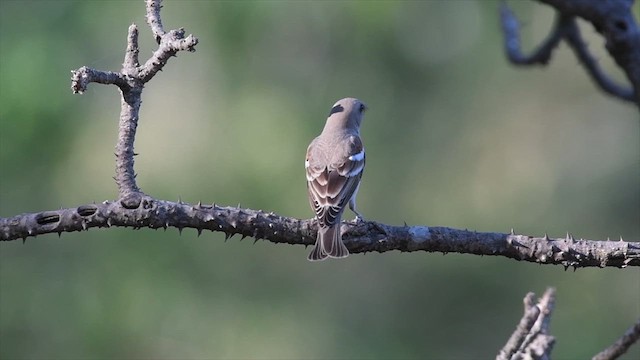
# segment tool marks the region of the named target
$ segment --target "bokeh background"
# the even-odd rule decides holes
[[[300,218],[310,218],[303,173],[303,155],[309,141],[320,132],[331,105],[340,97],[357,96],[371,107],[361,131],[368,151],[367,167],[359,196],[359,208],[368,218],[390,224],[419,224],[539,235],[564,236],[566,231],[587,239],[640,239],[640,117],[637,109],[598,91],[568,48],[561,44],[549,67],[515,68],[504,58],[496,1],[349,2],[247,1],[166,1],[162,15],[166,28],[184,27],[201,39],[196,53],[179,53],[146,88],[136,142],[138,182],[145,192],[162,199],[237,205]],[[556,359],[588,358],[614,341],[640,316],[640,271],[636,269],[565,269],[498,258],[455,254],[397,253],[353,255],[347,260],[309,264],[305,247],[233,239],[225,243],[220,233],[138,230],[114,229],[45,236],[0,244],[0,359],[162,358],[171,359],[273,359],[388,358],[485,359],[495,357],[522,316],[522,299],[529,290],[541,294],[548,285],[558,289],[551,329],[558,340],[553,353]],[[156,48],[145,22],[143,1],[1,1],[0,10],[0,217],[115,199],[114,150],[120,98],[116,87],[93,84],[83,96],[70,92],[70,70],[84,66],[118,71],[122,61],[127,28],[132,22],[140,24],[142,61]],[[549,32],[554,12],[532,1],[511,1],[522,22],[523,44],[530,50]],[[592,50],[615,79],[624,80],[591,27],[581,23]],[[639,345],[624,358],[639,358]]]

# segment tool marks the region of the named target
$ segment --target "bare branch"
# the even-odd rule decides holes
[[[640,338],[640,318],[632,327],[631,327],[613,344],[592,358],[594,360],[612,360],[617,358],[626,352],[629,348],[634,343]]]
[[[559,16],[554,27],[547,37],[535,51],[528,55],[523,54],[521,48],[519,30],[519,23],[512,10],[503,1],[500,8],[501,22],[504,35],[504,42],[506,54],[512,63],[518,65],[524,65],[541,64],[546,65],[550,59],[552,52],[562,39],[563,35],[563,31]]]
[[[503,2],[500,9],[502,26],[505,38],[505,49],[510,62],[519,65],[547,64],[553,50],[558,44],[560,40],[565,40],[572,49],[596,84],[609,94],[626,101],[635,102],[640,108],[640,29],[636,23],[631,11],[632,0],[586,0],[582,1],[562,0],[537,0],[555,7],[557,19],[553,29],[549,35],[534,53],[528,56],[521,54],[517,19],[507,5]],[[631,86],[627,87],[616,84],[610,77],[605,74],[589,51],[581,36],[580,31],[575,21],[575,17],[580,17],[592,23],[596,29],[605,37],[606,47],[610,54],[626,74]]]
[[[124,59],[122,72],[130,76],[137,76],[137,69],[139,66],[139,59],[138,30],[136,24],[131,24],[128,29],[127,46]]]
[[[157,1],[151,0],[146,0],[146,17],[147,23],[150,27],[152,31],[157,43],[160,45],[161,39],[165,34],[162,22],[160,17],[161,3],[162,0]]]
[[[89,83],[114,84],[121,88],[126,87],[127,83],[124,77],[121,73],[106,71],[101,71],[84,66],[76,70],[71,71],[72,75],[72,81],[71,88],[73,93],[78,93],[82,94],[87,88]]]
[[[142,67],[140,73],[140,78],[145,82],[149,81],[156,73],[162,69],[170,57],[174,56],[179,51],[184,50],[192,52],[195,51],[195,46],[198,42],[198,39],[190,35],[185,38],[183,29],[179,29],[177,30],[172,30],[164,35],[161,40],[159,47],[148,61]]]
[[[153,55],[142,67],[139,63],[138,29],[134,23],[128,29],[126,50],[122,69],[120,73],[104,72],[84,67],[72,72],[72,89],[74,93],[83,93],[90,82],[94,82],[118,85],[121,91],[121,107],[118,138],[115,150],[116,162],[116,172],[115,179],[119,189],[119,200],[126,209],[134,209],[140,206],[144,195],[136,184],[134,168],[134,142],[138,122],[142,91],[145,83],[149,81],[166,63],[169,58],[182,50],[193,51],[199,40],[191,35],[184,39],[184,29],[172,30],[165,34],[160,17],[161,0],[146,0],[147,20],[157,41],[160,45]]]
[[[524,314],[517,327],[505,346],[502,348],[496,358],[497,360],[522,359],[550,359],[550,354],[553,348],[555,342],[555,338],[549,334],[549,326],[551,314],[553,310],[555,301],[555,289],[549,287],[536,305],[534,302],[535,298],[535,294],[529,292],[524,299]]]
[[[600,67],[596,59],[591,54],[588,49],[587,45],[583,40],[578,26],[573,18],[569,18],[566,23],[565,39],[589,74],[596,83],[599,86],[606,92],[612,95],[628,101],[634,101],[634,93],[632,88],[619,85],[614,82]]]
[[[207,230],[224,232],[227,237],[237,234],[278,243],[309,245],[315,242],[318,224],[313,220],[302,220],[256,210],[230,207],[195,205],[158,200],[142,195],[136,208],[128,199],[53,211],[19,215],[12,218],[0,218],[0,240],[14,240],[44,234],[86,230],[90,228],[115,226],[141,228],[146,227],[154,229],[172,227],[179,229],[192,228],[200,232]],[[351,253],[399,251],[404,252],[419,251],[501,256],[521,261],[561,265],[565,267],[615,267],[640,266],[640,244],[622,241],[607,241],[575,240],[570,234],[563,238],[536,237],[524,235],[470,231],[441,227],[411,226],[392,226],[371,221],[363,222],[342,222],[343,240]]]

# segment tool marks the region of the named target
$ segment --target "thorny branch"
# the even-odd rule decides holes
[[[567,42],[589,74],[600,88],[611,95],[626,101],[635,102],[640,108],[640,29],[633,16],[631,8],[634,0],[586,0],[582,1],[560,0],[537,0],[552,6],[556,9],[556,22],[549,35],[535,51],[528,55],[522,53],[519,35],[519,24],[514,14],[503,1],[500,11],[506,55],[512,63],[518,65],[533,65],[538,64],[545,65],[549,62],[552,52],[562,40]],[[616,83],[603,71],[583,40],[578,26],[576,22],[576,16],[589,21],[605,39],[608,52],[626,74],[631,86],[623,86]]]
[[[317,228],[314,220],[302,220],[249,209],[198,204],[194,205],[158,200],[145,195],[138,207],[131,208],[121,200],[45,212],[19,215],[12,218],[0,219],[0,240],[12,240],[45,234],[87,230],[91,228],[116,226],[153,229],[174,227],[180,230],[187,228],[196,229],[199,234],[204,230],[224,232],[227,238],[237,234],[278,243],[305,245],[314,244]],[[615,267],[640,266],[640,243],[621,241],[598,241],[575,239],[569,234],[563,238],[551,238],[546,235],[538,237],[508,233],[479,232],[441,227],[411,226],[393,226],[370,221],[355,223],[346,221],[342,227],[345,243],[351,253],[382,252],[397,250],[404,252],[420,251],[502,256],[516,260],[578,268],[583,267]]]
[[[165,31],[160,16],[161,0],[146,0],[147,21],[159,46],[144,66],[139,64],[138,29],[134,24],[129,27],[123,67],[120,72],[101,71],[85,67],[72,71],[72,92],[83,93],[91,82],[116,85],[121,90],[121,110],[116,155],[116,180],[119,190],[118,200],[52,211],[18,215],[10,218],[0,218],[0,240],[12,240],[45,234],[87,230],[96,227],[169,228],[194,228],[200,235],[203,230],[223,231],[227,239],[236,234],[279,243],[310,245],[315,241],[317,228],[314,220],[301,220],[256,210],[200,204],[192,205],[155,199],[143,193],[136,184],[134,171],[133,150],[143,87],[178,51],[193,51],[199,40],[191,35],[184,37],[184,29]],[[485,233],[441,227],[411,226],[393,226],[370,221],[342,224],[345,242],[351,253],[402,251],[452,252],[482,255],[493,255],[543,264],[559,264],[567,267],[615,267],[640,266],[640,244],[631,242],[576,240],[569,234],[564,238],[537,237],[507,233]],[[629,100],[629,90],[611,84],[584,47],[573,17],[579,15],[592,22],[607,38],[607,46],[619,65],[627,70],[625,63],[617,58],[618,48],[626,39],[612,40],[610,28],[598,22],[598,12],[590,13],[581,7],[584,3],[569,5],[562,0],[539,0],[556,6],[561,13],[554,30],[539,48],[529,56],[521,55],[517,21],[508,8],[503,5],[502,16],[507,53],[514,63],[523,64],[547,63],[554,47],[563,39],[572,46],[583,63],[601,86],[614,95]],[[549,322],[556,292],[549,288],[536,305],[532,292],[525,297],[525,313],[516,330],[498,355],[498,359],[548,359],[555,340],[548,333]],[[640,321],[610,347],[593,359],[613,359],[623,353],[640,335]],[[635,90],[636,100],[640,81],[640,71],[634,76],[627,71]],[[635,23],[627,18],[623,24],[634,30]],[[621,28],[619,21],[614,26]]]

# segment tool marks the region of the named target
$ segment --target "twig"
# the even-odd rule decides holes
[[[590,53],[586,43],[581,37],[580,30],[573,17],[569,17],[566,21],[564,38],[576,55],[580,62],[585,68],[597,85],[601,87],[606,92],[616,97],[629,101],[634,101],[634,96],[633,89],[629,87],[625,87],[615,83],[600,67],[596,59]]]
[[[524,314],[516,329],[505,345],[500,351],[496,358],[497,360],[522,359],[550,359],[550,354],[553,348],[555,342],[555,338],[549,334],[549,326],[551,314],[553,310],[555,301],[555,289],[548,288],[538,303],[534,303],[535,299],[535,294],[529,292],[524,299]]]
[[[613,344],[606,349],[596,355],[591,359],[595,360],[612,360],[617,358],[628,350],[631,345],[637,341],[640,337],[640,318],[632,327],[631,327]]]
[[[563,35],[563,29],[560,21],[560,17],[557,17],[554,27],[547,37],[537,49],[528,55],[523,54],[521,48],[519,30],[519,23],[512,10],[503,1],[500,6],[501,23],[504,34],[504,45],[507,56],[512,63],[518,65],[526,65],[539,64],[546,65],[550,59],[552,52],[562,39]]]

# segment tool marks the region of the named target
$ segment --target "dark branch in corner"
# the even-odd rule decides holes
[[[12,240],[45,234],[87,230],[91,228],[112,226],[155,229],[173,227],[180,229],[189,228],[197,230],[199,234],[204,230],[224,232],[227,238],[237,234],[257,240],[264,239],[276,243],[310,245],[315,242],[317,228],[314,220],[302,220],[256,210],[200,204],[195,205],[158,200],[144,195],[139,207],[130,208],[122,201],[106,202],[66,209],[19,215],[12,218],[0,219],[0,240]],[[344,222],[342,226],[344,240],[351,253],[384,252],[395,250],[406,252],[419,251],[501,256],[521,261],[560,265],[577,268],[584,267],[615,267],[640,266],[640,243],[620,241],[607,241],[577,240],[567,234],[566,238],[535,237],[523,235],[471,231],[440,227],[412,226],[394,226],[373,222]]]
[[[555,289],[549,287],[536,305],[534,293],[528,293],[524,299],[524,314],[519,323],[516,329],[500,352],[496,358],[498,360],[521,359],[550,359],[550,355],[555,342],[555,338],[549,334],[549,326],[551,314],[553,310],[555,301]]]
[[[636,323],[625,332],[625,334],[609,347],[593,357],[592,360],[612,360],[617,358],[623,354],[628,350],[631,345],[640,339],[640,318]]]
[[[554,7],[557,11],[555,24],[551,32],[538,48],[531,55],[524,55],[521,50],[519,35],[519,24],[514,14],[503,1],[500,10],[502,26],[505,38],[504,42],[507,56],[513,64],[522,65],[547,64],[553,51],[561,40],[565,40],[574,52],[591,77],[601,89],[610,94],[623,100],[633,102],[640,107],[640,30],[633,17],[631,10],[632,1],[624,0],[594,1],[538,0]],[[626,74],[632,87],[623,86],[615,83],[600,67],[597,61],[589,51],[586,44],[583,40],[578,26],[575,20],[576,16],[592,23],[598,32],[604,36],[606,43],[606,47],[610,54]]]

